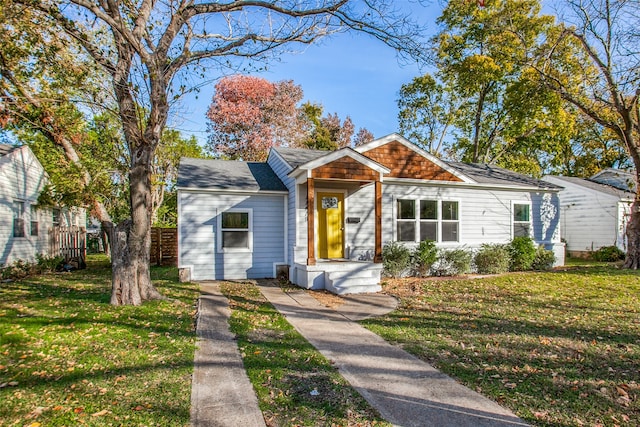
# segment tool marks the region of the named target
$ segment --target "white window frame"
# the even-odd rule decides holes
[[[242,252],[247,253],[253,252],[253,209],[228,209],[220,213],[217,218],[216,236],[217,248],[217,253],[238,253]],[[222,218],[225,213],[248,213],[248,229],[237,229],[229,228],[223,230],[222,223]],[[247,247],[223,247],[223,231],[248,232],[247,241]]]
[[[394,231],[395,241],[408,243],[414,242],[418,239],[419,233],[419,216],[418,205],[419,199],[411,198],[406,198],[398,197],[394,202]],[[398,233],[398,222],[407,223],[413,222],[414,226],[414,236],[413,240],[406,240],[400,241]],[[407,218],[401,219],[398,217],[400,212],[398,207],[399,201],[409,201],[413,202],[414,208],[414,218],[412,219]]]
[[[439,222],[438,231],[439,243],[448,244],[455,244],[460,243],[461,225],[460,226],[461,208],[461,202],[456,199],[443,199],[439,201]],[[442,225],[446,223],[449,224],[457,224],[457,240],[451,240],[443,241],[442,236]],[[443,213],[444,211],[442,205],[445,201],[446,202],[456,203],[457,209],[457,220],[447,220],[443,219]]]
[[[37,209],[35,205],[31,204],[30,207],[30,236],[37,237],[39,234],[39,214]]]
[[[532,238],[533,230],[532,213],[533,215],[532,206],[532,202],[529,200],[524,200],[520,201],[511,201],[511,210],[510,214],[511,222],[511,238],[516,237],[515,232],[515,226],[518,224],[527,224],[529,232],[527,236]],[[515,218],[516,209],[515,206],[518,205],[528,205],[529,209],[529,221],[516,221]]]
[[[27,238],[26,221],[26,205],[25,201],[21,200],[13,200],[13,224],[12,237],[17,238]],[[22,233],[17,233],[15,232],[20,229]]]
[[[436,243],[440,243],[445,245],[450,244],[456,244],[461,242],[461,223],[461,202],[457,199],[426,198],[404,197],[397,197],[394,201],[394,210],[393,214],[394,222],[394,240],[400,242],[398,234],[398,222],[413,222],[415,225],[414,241],[401,241],[407,243],[419,243],[420,239],[422,222],[436,223]],[[437,219],[433,220],[432,219],[422,220],[420,217],[420,201],[435,201],[437,204]],[[414,204],[414,219],[402,219],[398,218],[398,202],[401,200],[412,201]],[[455,241],[442,241],[442,225],[446,223],[456,223],[458,226],[458,239]],[[458,220],[444,220],[442,206],[444,202],[452,202],[457,204]]]
[[[440,221],[441,213],[441,201],[437,199],[418,199],[416,202],[416,215],[418,222],[416,237],[418,241],[421,241],[422,227],[422,223],[430,223],[436,225],[436,236],[434,241],[437,242],[441,241],[440,236],[441,230],[440,226],[441,220]],[[436,219],[421,219],[421,205],[423,201],[426,202],[436,202]]]

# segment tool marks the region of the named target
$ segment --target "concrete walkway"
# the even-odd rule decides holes
[[[482,427],[525,426],[524,422],[494,402],[465,387],[399,348],[391,345],[353,321],[368,317],[381,315],[394,309],[396,304],[393,298],[381,294],[348,296],[345,303],[334,310],[323,306],[304,290],[285,291],[261,282],[258,287],[264,295],[310,343],[335,364],[343,376],[384,418],[395,426]],[[216,282],[201,282],[197,329],[198,342],[195,357],[191,402],[191,424],[195,427],[264,427],[265,423],[251,384],[246,374],[234,334],[230,332],[228,323],[230,312],[227,299],[222,295]]]
[[[385,303],[375,304],[373,300],[358,304],[358,296],[350,296],[348,304],[335,310],[324,307],[314,298],[304,291],[283,292],[280,288],[260,284],[260,291],[314,347],[335,364],[341,374],[384,418],[395,426],[410,427],[437,426],[441,427],[520,426],[527,425],[507,409],[458,383],[429,365],[397,347],[391,345],[376,335],[351,320],[368,315],[371,310],[384,311]]]
[[[229,331],[229,323],[230,311],[227,298],[222,295],[216,282],[200,282],[201,294],[199,301],[197,325],[197,346],[195,354],[195,363],[192,384],[191,409],[191,424],[195,427],[265,427],[263,415],[258,406],[258,402],[252,386],[246,374],[234,334]]]

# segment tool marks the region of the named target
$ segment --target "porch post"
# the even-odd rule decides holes
[[[315,208],[314,187],[314,179],[310,177],[307,180],[307,221],[308,225],[307,234],[307,240],[308,252],[307,265],[316,265],[315,252],[315,235],[314,212]]]
[[[380,180],[376,180],[375,183],[375,246],[374,263],[382,263],[382,184]]]

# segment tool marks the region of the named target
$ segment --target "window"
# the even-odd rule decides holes
[[[52,219],[53,225],[57,226],[60,225],[60,213],[61,213],[60,209],[54,208],[52,212]]]
[[[18,201],[14,201],[14,210],[13,229],[13,233],[14,237],[25,237],[25,235],[24,202]]]
[[[30,235],[33,236],[38,236],[38,212],[35,206],[31,205],[30,208]]]
[[[397,241],[407,241],[412,242],[416,240],[415,207],[415,200],[397,200]]]
[[[530,236],[531,232],[531,219],[530,215],[531,207],[529,203],[513,203],[513,237],[526,236]]]
[[[450,201],[442,201],[442,242],[458,242],[458,237],[459,222],[458,213],[458,202]]]
[[[438,211],[438,202],[431,200],[420,200],[420,241],[428,240],[437,241]]]
[[[218,218],[218,252],[235,252],[250,251],[252,248],[252,210],[230,210],[222,213]]]
[[[398,199],[397,202],[397,208],[396,223],[397,231],[396,240],[406,242],[413,242],[417,241],[430,240],[438,242],[459,242],[459,203],[455,201],[421,200]]]

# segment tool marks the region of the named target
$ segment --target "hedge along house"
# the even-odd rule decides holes
[[[210,160],[183,159],[179,169],[178,200],[179,268],[188,269],[193,280],[273,277],[286,269],[292,282],[304,288],[327,289],[337,294],[379,291],[383,245],[394,240],[413,246],[422,240],[434,240],[439,248],[476,248],[485,243],[507,243],[515,236],[527,235],[555,252],[558,264],[564,262],[564,248],[560,241],[558,192],[562,187],[492,166],[446,162],[435,158],[396,133],[355,148],[344,148],[333,152],[288,148],[272,148],[265,163]]]

